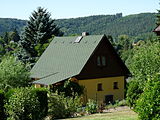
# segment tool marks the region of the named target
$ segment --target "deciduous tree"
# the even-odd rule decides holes
[[[13,56],[7,56],[3,58],[1,63],[0,64],[0,88],[2,89],[6,89],[11,88],[20,87],[28,85],[29,79],[29,75],[30,75],[28,71],[28,70],[25,65],[18,60]]]

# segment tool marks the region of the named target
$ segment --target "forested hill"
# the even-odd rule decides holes
[[[75,18],[65,19],[59,19],[55,21],[58,26],[62,28],[61,29],[64,33],[64,35],[72,35],[81,34],[81,32],[85,31],[90,33],[91,34],[102,34],[111,35],[115,37],[116,37],[119,35],[125,34],[130,36],[134,36],[151,33],[155,26],[156,16],[156,14],[154,13],[145,13],[137,14],[126,16],[123,17],[121,13],[114,15],[99,15],[84,17]],[[1,18],[0,21],[0,34],[1,34],[7,31],[11,31],[15,28],[19,29],[17,30],[20,31],[21,31],[24,26],[26,25],[26,21],[22,20],[12,19],[7,19]]]
[[[13,29],[17,29],[19,32],[22,31],[23,27],[25,26],[27,21],[23,20],[16,19],[6,18],[0,18],[0,35],[3,35],[5,31],[6,32],[9,32],[15,30]]]
[[[63,32],[64,30],[65,35],[78,34],[79,34],[83,31],[86,31],[90,33],[91,34],[104,34],[109,35],[116,36],[124,34],[132,36],[136,36],[140,34],[151,32],[154,29],[155,25],[156,18],[156,14],[152,13],[143,13],[139,14],[131,15],[123,17],[122,16],[121,14],[111,15],[99,15],[95,16],[83,17],[72,19],[63,19],[57,20],[57,24],[62,27]]]

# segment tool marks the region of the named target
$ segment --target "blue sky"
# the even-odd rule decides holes
[[[160,9],[159,0],[2,0],[0,6],[1,4],[0,11],[0,18],[13,18],[24,19],[28,19],[32,12],[39,6],[49,9],[47,10],[52,14],[52,18],[54,19],[67,18],[71,18],[87,16],[94,15],[100,15],[104,14],[105,15],[110,14],[123,13],[123,15],[127,15],[140,13],[149,12],[157,12],[157,9]]]

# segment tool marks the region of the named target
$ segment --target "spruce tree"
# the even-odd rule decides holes
[[[157,20],[156,24],[159,25],[160,25],[160,10],[158,10],[157,16]]]
[[[39,7],[38,6],[37,11],[33,11],[33,12],[29,18],[29,20],[23,34],[22,43],[21,43],[23,47],[30,56],[32,58],[34,58],[38,56],[38,53],[36,48],[37,44],[38,46],[42,46],[47,43],[48,43],[50,38],[52,38],[53,34],[55,36],[59,36],[61,33],[59,29],[55,24],[53,18],[52,20],[51,15],[46,9]]]

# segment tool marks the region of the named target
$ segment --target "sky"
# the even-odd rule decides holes
[[[157,9],[160,9],[160,0],[1,0],[0,5],[1,5],[0,10],[0,18],[15,18],[19,19],[28,20],[31,13],[35,10],[40,6],[46,8],[51,14],[53,19],[72,18],[88,16],[95,15],[110,15],[118,13],[123,13],[123,16],[134,14],[149,12],[157,12]]]

